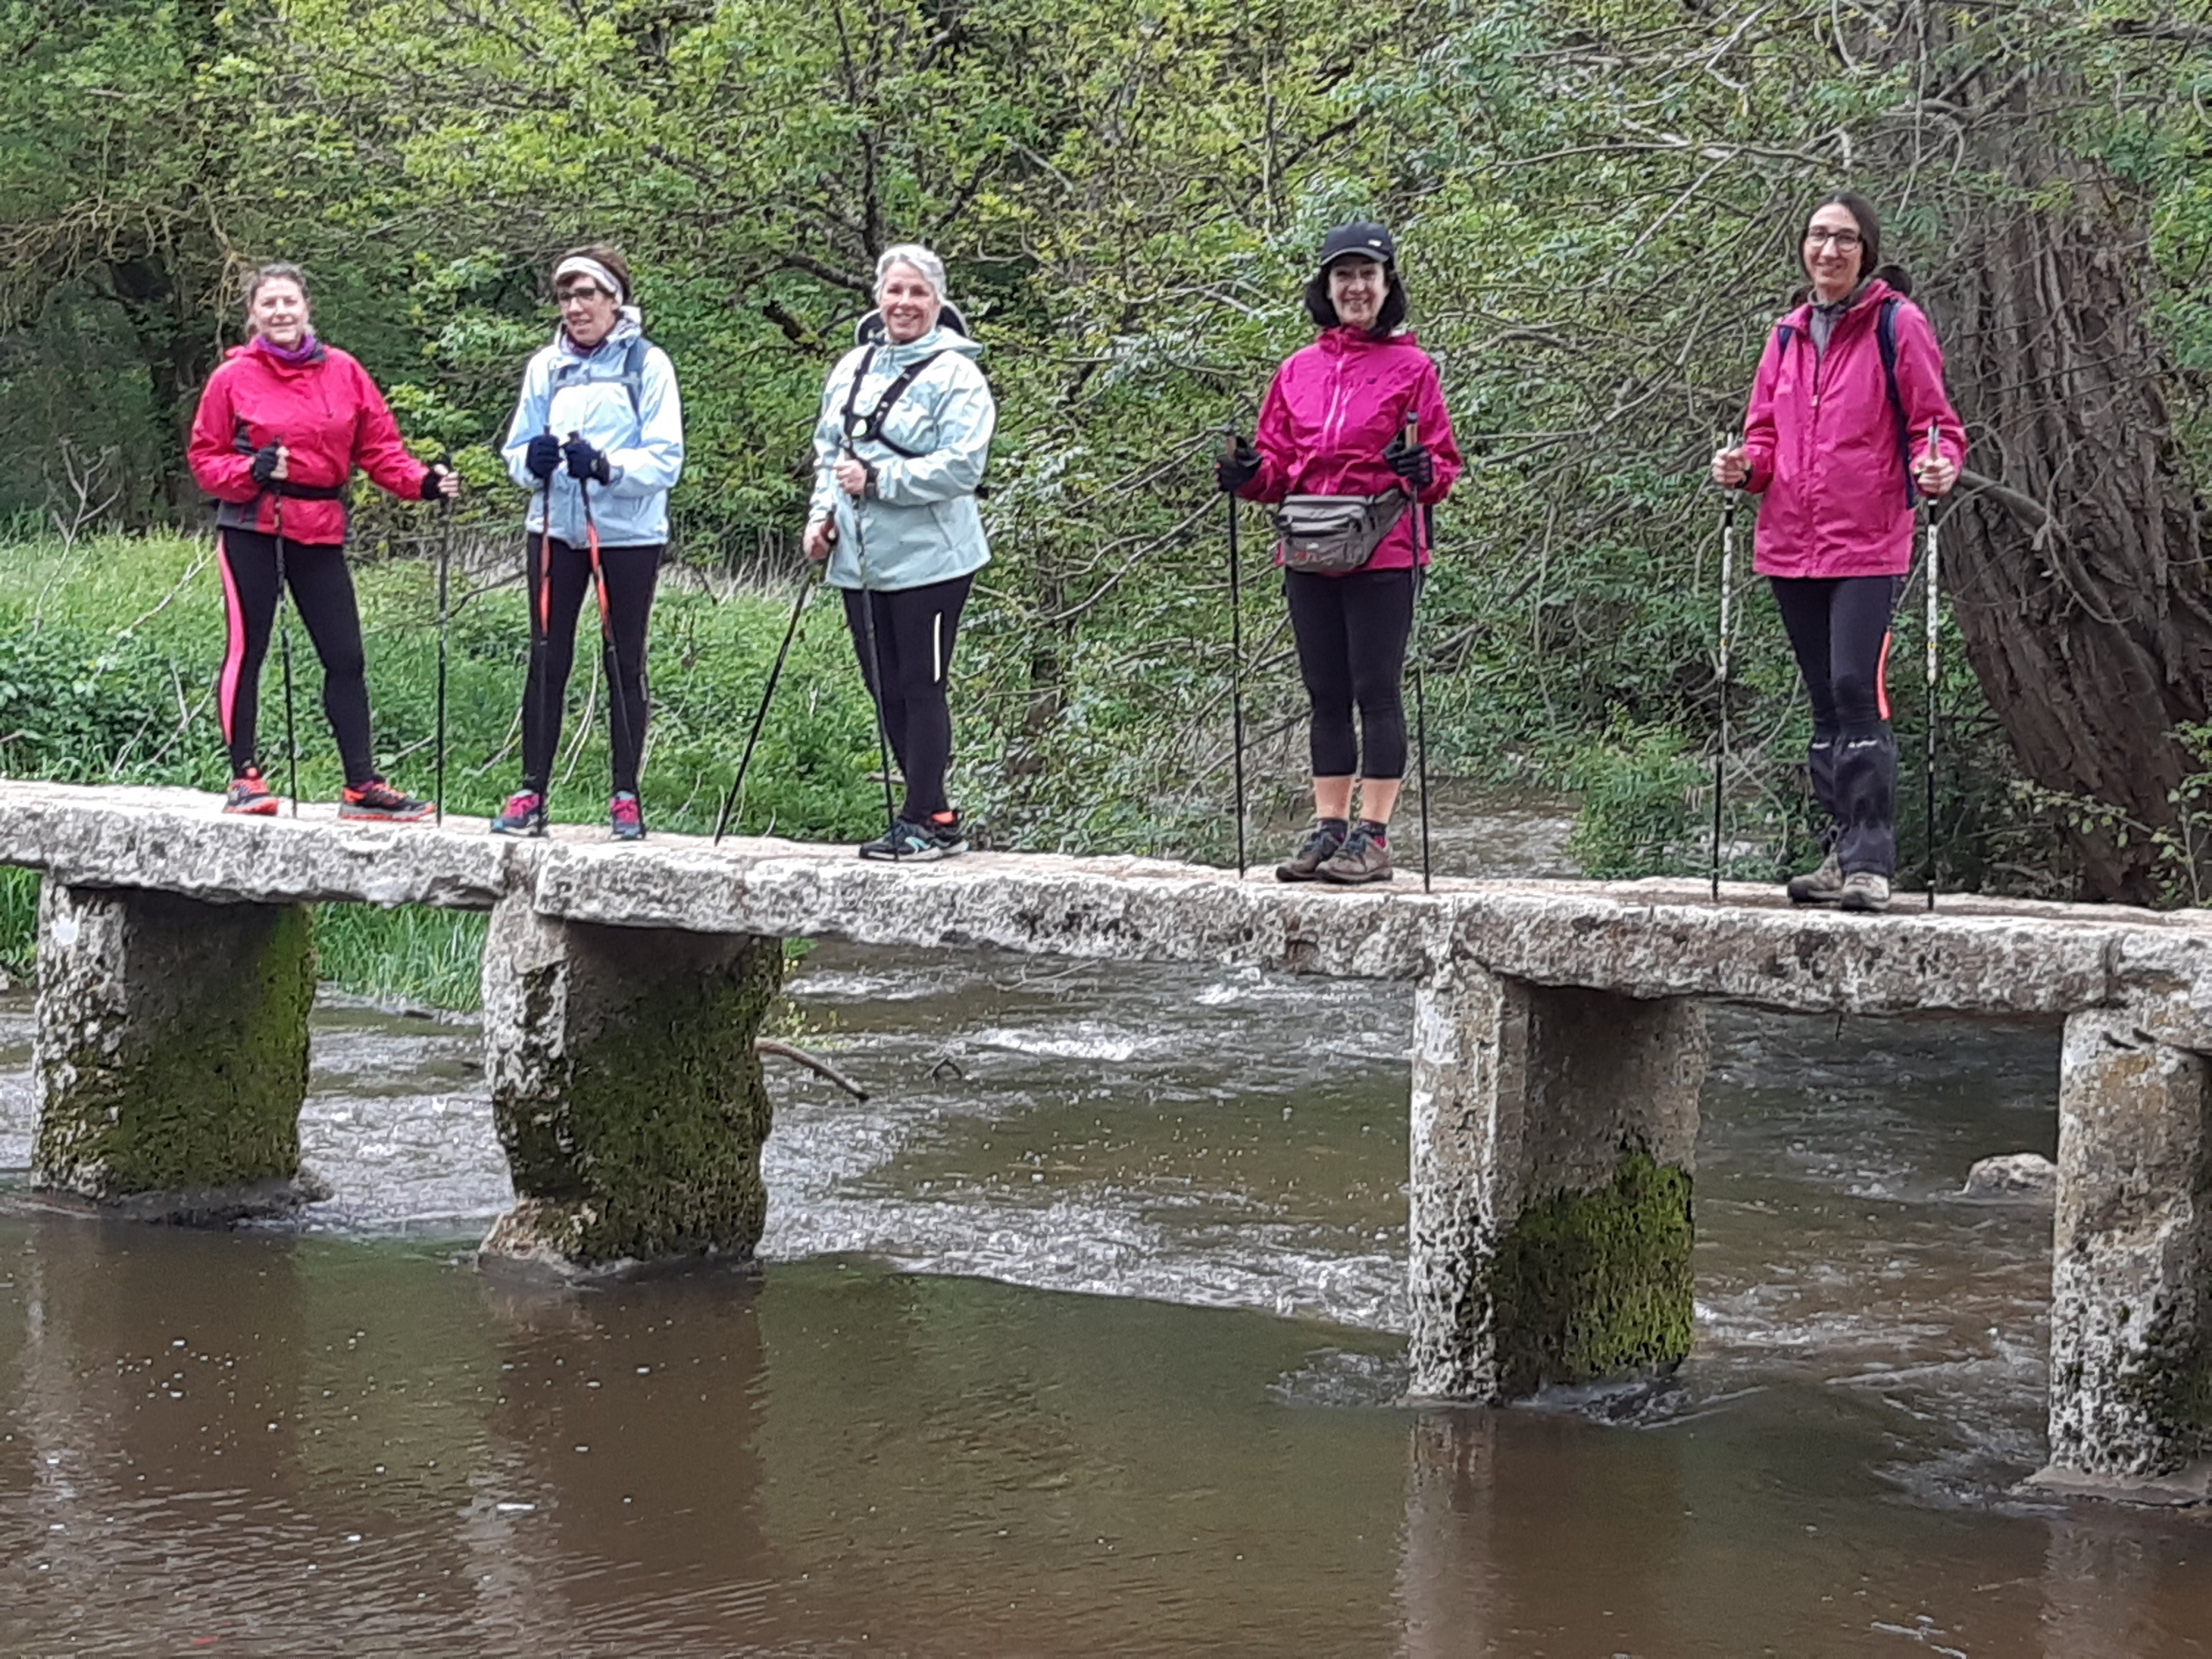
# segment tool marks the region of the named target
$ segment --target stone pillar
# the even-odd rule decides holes
[[[1413,1066],[1410,1392],[1416,1397],[1504,1402],[1548,1386],[1672,1367],[1688,1352],[1692,1323],[1692,1169],[1706,1045],[1702,1007],[1688,1000],[1640,1000],[1595,991],[1542,988],[1460,963],[1418,992]]]
[[[763,1228],[766,1198],[758,1161],[771,1116],[753,1040],[781,981],[782,948],[777,939],[607,927],[543,917],[519,894],[494,910],[482,975],[484,1034],[495,1119],[509,1160],[518,1204],[495,1224],[482,1248],[485,1258],[526,1261],[569,1277],[684,1255],[749,1257]]]
[[[2124,1010],[2091,1010],[2068,1018],[2061,1063],[2060,1126],[2051,1335],[2050,1467],[2034,1479],[2042,1486],[2125,1491],[2151,1498],[2161,1483],[2201,1492],[2204,1468],[2190,1466],[2212,1449],[2212,1085],[2205,1056],[2148,1037]]]
[[[308,1079],[308,1022],[315,986],[311,915],[304,905],[216,904],[151,890],[76,888],[49,880],[42,884],[39,915],[39,987],[33,1060],[41,1098],[33,1162],[39,1185],[111,1203],[149,1218],[220,1219],[293,1203],[313,1194],[299,1186],[298,1115]]]

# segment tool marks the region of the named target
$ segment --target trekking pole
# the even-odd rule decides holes
[[[287,789],[289,799],[289,815],[296,818],[299,801],[297,775],[298,752],[292,662],[288,625],[285,616],[286,565],[283,519],[283,493],[272,482],[271,508],[276,582],[275,618],[278,636],[281,679],[283,684],[287,747]]]
[[[714,842],[718,845],[728,825],[787,658],[814,586],[811,572],[805,574],[785,632],[769,675],[733,779],[725,796],[714,835]]]
[[[435,822],[441,826],[447,778],[449,597],[449,574],[453,518],[454,497],[444,495],[437,569],[438,632],[435,690]],[[438,464],[444,468],[450,456]]]
[[[599,540],[590,497],[590,483],[586,480],[578,480],[586,531],[590,569],[602,623],[603,659],[609,688],[611,712],[624,740],[636,739],[641,747],[642,732],[634,732],[629,721],[625,696],[622,686],[619,655],[602,562]],[[579,441],[581,434],[571,433],[571,443]]]
[[[1416,542],[1412,613],[1409,617],[1408,639],[1414,690],[1416,767],[1419,799],[1423,885],[1425,894],[1432,891],[1431,844],[1429,805],[1429,777],[1426,762],[1425,672],[1419,651],[1418,623],[1419,600],[1425,584],[1425,568],[1420,556],[1433,548],[1433,519],[1431,511],[1419,501],[1418,491],[1413,491]],[[1408,449],[1418,442],[1418,415],[1409,410],[1405,424],[1403,438]]]
[[[1926,856],[1925,908],[1934,910],[1936,895],[1936,847],[1937,706],[1940,625],[1940,546],[1935,501],[1928,502],[1925,532],[1925,690],[1926,696],[1924,773]],[[1930,460],[1940,459],[1937,423],[1931,422],[1928,431],[1926,456]]]
[[[1234,491],[1226,495],[1229,594],[1231,603],[1232,739],[1236,847],[1239,881],[1245,877],[1248,861],[1246,829],[1247,804],[1242,693],[1241,568],[1238,501]],[[1233,428],[1224,433],[1224,455],[1234,458],[1237,436]]]
[[[882,779],[886,827],[895,863],[901,856],[896,835],[896,819],[892,795],[890,753],[884,708],[885,696],[872,599],[874,593],[868,583],[860,498],[854,497],[852,505],[856,563],[860,579],[860,606],[866,646],[869,657],[872,698],[878,740],[880,775]],[[842,447],[847,459],[858,459],[849,438]]]
[[[1719,732],[1713,772],[1711,857],[1711,897],[1717,903],[1720,898],[1724,771],[1730,741],[1729,697],[1731,678],[1731,614],[1735,520],[1741,491],[1731,486],[1724,501],[1720,570],[1717,641],[1717,683],[1719,709]],[[1728,447],[1737,447],[1732,435]]]
[[[557,759],[558,741],[551,722],[551,691],[550,683],[550,654],[551,503],[555,473],[550,471],[541,482],[541,526],[538,536],[535,591],[526,597],[532,621],[531,641],[538,686],[537,699],[541,735],[548,757],[544,789],[540,805],[546,822],[550,823],[550,798],[554,765]],[[549,404],[549,416],[543,436],[552,437]]]

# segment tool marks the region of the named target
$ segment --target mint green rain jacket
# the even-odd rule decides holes
[[[908,344],[854,348],[835,367],[826,384],[814,437],[816,467],[810,518],[836,520],[837,532],[825,579],[832,586],[890,591],[920,586],[975,572],[990,561],[975,493],[984,472],[995,423],[995,402],[976,361],[981,346],[957,332],[941,326]],[[857,418],[872,415],[891,382],[910,364],[939,353],[884,416],[880,436],[853,439],[854,453],[875,469],[872,493],[857,501],[836,486],[833,469],[847,442],[848,402]],[[854,398],[852,380],[867,365]]]

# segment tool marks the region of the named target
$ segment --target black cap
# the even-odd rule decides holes
[[[1324,270],[1340,258],[1357,256],[1389,265],[1395,265],[1395,241],[1389,230],[1379,223],[1356,222],[1338,227],[1328,234],[1321,251],[1317,269]]]

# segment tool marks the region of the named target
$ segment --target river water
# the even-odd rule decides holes
[[[1401,1407],[1408,991],[1316,980],[822,946],[791,983],[799,1032],[876,1091],[862,1106],[775,1060],[763,1265],[556,1294],[481,1277],[465,1254],[508,1195],[470,1024],[327,1000],[318,1012],[306,1156],[337,1189],[295,1230],[212,1235],[99,1223],[44,1207],[27,1192],[29,1003],[1,1001],[0,1297],[0,1654],[848,1655],[1986,1656],[2121,1659],[2212,1652],[2212,1518],[2023,1500],[2011,1487],[2041,1462],[2050,1212],[1955,1196],[1973,1158],[2054,1146],[2055,1030],[1789,1018],[1716,1009],[1698,1176],[1698,1347],[1671,1388],[1589,1392],[1503,1413]]]

